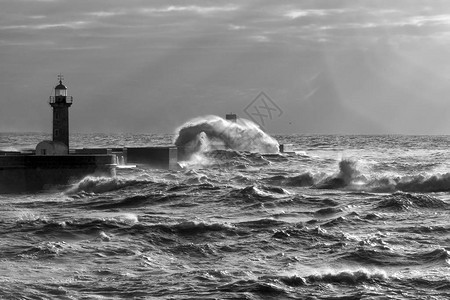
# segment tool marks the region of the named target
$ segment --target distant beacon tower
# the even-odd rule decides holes
[[[53,142],[59,142],[65,144],[69,149],[69,113],[68,108],[72,105],[73,99],[71,96],[67,96],[67,87],[62,83],[63,77],[62,75],[58,75],[59,83],[55,88],[55,95],[50,97],[49,103],[53,108]]]
[[[230,114],[226,114],[226,120],[228,120],[232,122],[237,122],[237,115],[232,113],[228,113]]]

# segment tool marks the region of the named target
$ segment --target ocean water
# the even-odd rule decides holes
[[[450,299],[450,154],[448,150],[450,136],[400,136],[279,135],[274,137],[279,143],[292,143],[296,153],[267,155],[239,150],[204,149],[180,170],[155,170],[142,166],[119,170],[116,178],[87,177],[66,186],[31,194],[0,195],[0,299],[367,299]],[[143,135],[80,134],[71,136],[72,147],[141,146],[174,143],[174,135]],[[50,137],[40,134],[4,134],[0,135],[0,149],[10,150],[32,148],[40,141]]]

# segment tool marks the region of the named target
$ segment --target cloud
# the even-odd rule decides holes
[[[257,42],[261,43],[265,43],[270,41],[270,40],[267,36],[261,35],[253,35],[255,36],[251,36],[250,39]]]
[[[246,26],[231,24],[228,25],[229,30],[237,31],[239,30],[243,30],[247,28]]]
[[[0,40],[0,46],[55,46],[55,43],[51,41],[42,41],[44,40],[38,41],[16,41]]]
[[[325,44],[353,47],[358,46],[364,48],[368,47],[381,38],[389,38],[396,39],[398,43],[425,40],[439,42],[447,41],[450,30],[450,4],[438,1],[435,6],[429,7],[419,1],[402,1],[390,2],[382,0],[366,3],[338,0],[331,2],[322,1],[318,0],[314,2],[278,5],[277,9],[272,9],[273,15],[279,15],[278,21],[270,20],[266,16],[265,21],[261,18],[259,24],[267,29],[268,25],[272,27],[274,34],[270,35],[271,40],[282,40],[298,46],[312,46],[321,47]]]
[[[99,11],[90,12],[86,13],[91,16],[103,18],[110,17],[125,15],[169,15],[175,13],[190,13],[204,15],[208,15],[218,13],[223,13],[235,11],[239,9],[239,6],[235,5],[228,5],[230,4],[222,6],[211,6],[189,5],[185,6],[179,5],[173,5],[157,7],[146,7],[146,6],[131,8],[126,8],[118,9],[107,11],[103,10]]]
[[[346,12],[346,10],[336,9],[306,9],[302,10],[290,10],[285,13],[284,16],[290,18],[290,19],[294,19],[311,16],[316,17],[324,17],[333,14]]]
[[[412,25],[418,26],[433,25],[450,25],[450,14],[443,14],[441,15],[436,15],[420,16],[416,16],[412,17],[407,20],[406,21],[407,24]]]
[[[87,15],[90,16],[101,18],[104,18],[118,16],[126,14],[127,13],[123,10],[119,10],[121,11],[102,11],[88,12]]]
[[[73,22],[59,23],[54,23],[36,24],[20,25],[0,26],[0,29],[4,30],[13,29],[39,30],[42,30],[56,28],[62,28],[77,29],[84,28],[90,24],[90,22],[86,21],[71,21]]]
[[[44,19],[47,17],[44,15],[33,15],[28,17],[31,19],[36,19],[34,20],[40,19]]]
[[[201,14],[208,14],[220,12],[228,12],[237,10],[239,7],[235,5],[215,6],[204,6],[191,5],[187,6],[169,6],[161,9],[157,9],[154,11],[159,12],[189,12]]]

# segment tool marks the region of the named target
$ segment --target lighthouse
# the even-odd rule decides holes
[[[64,144],[69,149],[69,107],[72,105],[73,99],[72,97],[67,95],[67,87],[63,83],[63,75],[58,76],[59,83],[54,89],[54,96],[51,96],[49,103],[53,109],[53,142],[59,142]]]
[[[63,75],[58,75],[59,84],[54,89],[54,96],[50,96],[49,103],[53,110],[53,116],[52,141],[41,141],[36,147],[36,155],[65,155],[69,154],[69,108],[72,104],[73,98],[67,95],[67,88],[63,83]]]

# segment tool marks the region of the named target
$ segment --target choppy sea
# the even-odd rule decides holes
[[[156,170],[141,166],[119,169],[115,178],[87,177],[69,185],[40,192],[0,195],[0,299],[366,299],[450,299],[450,136],[425,136],[277,135],[278,142],[292,144],[296,153],[267,155],[261,153],[231,150],[216,150],[204,153],[203,160],[185,164],[181,170]],[[71,136],[71,147],[143,146],[173,143],[174,135],[78,134]],[[50,137],[42,134],[1,133],[0,150],[15,150],[33,148],[40,141]]]

